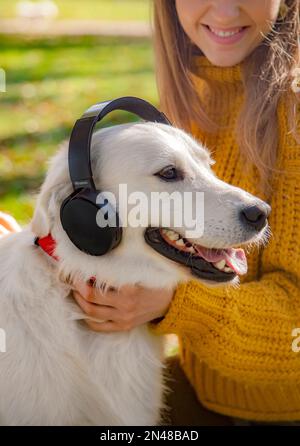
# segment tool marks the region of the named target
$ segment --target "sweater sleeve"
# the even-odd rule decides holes
[[[159,323],[150,325],[153,332],[159,334],[174,333],[183,339],[198,359],[205,360],[208,365],[236,379],[247,379],[248,383],[257,381],[262,377],[268,380],[295,379],[300,377],[300,353],[295,353],[292,349],[293,336],[292,331],[300,326],[300,177],[297,173],[282,188],[278,186],[273,205],[274,213],[269,222],[274,235],[263,251],[261,258],[261,275],[259,279],[242,283],[238,287],[228,286],[208,287],[195,280],[179,285],[166,315]],[[284,198],[286,203],[281,203]]]
[[[154,332],[158,334],[174,333],[187,339],[188,344],[197,357],[206,360],[209,365],[236,379],[257,380],[260,371],[264,377],[268,373],[273,376],[275,371],[285,373],[280,369],[287,367],[290,372],[287,362],[297,367],[299,379],[300,367],[300,355],[292,351],[292,330],[300,326],[300,289],[296,279],[287,272],[277,271],[264,275],[260,280],[242,284],[239,289],[229,288],[208,288],[196,281],[192,281],[179,286],[167,314],[163,320],[156,325],[152,324]]]

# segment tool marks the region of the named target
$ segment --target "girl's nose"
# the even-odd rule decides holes
[[[212,3],[212,14],[211,18],[213,22],[214,20],[214,25],[218,26],[229,27],[239,25],[236,23],[236,19],[238,19],[240,15],[240,1],[232,0],[214,0]]]

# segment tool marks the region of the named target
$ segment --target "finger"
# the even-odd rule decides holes
[[[118,289],[111,287],[106,289],[95,287],[93,287],[93,291],[87,295],[87,300],[90,302],[97,303],[103,305],[111,306],[116,307],[116,305],[120,304],[121,300],[125,300],[131,299],[136,292],[136,286],[130,285],[125,285]]]
[[[87,283],[89,286],[94,287],[98,289],[99,289],[104,292],[109,291],[116,291],[116,288],[115,288],[111,286],[107,286],[106,282],[98,283],[95,277],[93,275],[92,278],[91,276],[87,282]]]
[[[112,298],[111,297],[96,291],[95,289],[86,291],[81,289],[83,288],[81,287],[79,292],[77,289],[73,289],[73,293],[74,297],[78,295],[86,301],[86,302],[100,306],[104,306],[110,308],[115,308],[114,302]]]
[[[16,221],[13,217],[0,211],[0,226],[2,226],[8,230],[10,232],[19,232],[21,229],[17,222]]]
[[[136,285],[132,285],[126,284],[128,285],[124,285],[119,289],[120,294],[131,294],[136,292],[137,288],[141,288],[140,286]]]
[[[107,321],[102,323],[96,322],[86,319],[85,322],[91,330],[96,331],[94,332],[110,333],[117,332],[121,332],[122,330],[115,322],[111,321]]]
[[[112,293],[116,290],[112,287],[110,287],[104,291],[104,287],[101,287],[101,284],[97,284],[96,286],[96,281],[94,277],[91,277],[88,281],[78,280],[73,281],[73,289],[74,289],[80,293],[82,297],[86,299],[87,301],[96,302],[96,301],[100,304],[104,303],[102,299],[102,297],[108,296],[107,295],[107,293]]]
[[[82,280],[78,280],[73,282],[73,290],[77,292],[86,300],[93,291],[92,287],[86,282]]]
[[[104,305],[110,307],[115,307],[116,301],[116,295],[119,294],[114,291],[106,291],[104,292],[100,289],[96,288],[92,288],[92,290],[87,294],[85,298],[88,302],[100,305]]]
[[[115,320],[116,316],[117,316],[117,312],[114,308],[100,305],[88,302],[77,292],[73,292],[73,293],[75,300],[80,307],[86,315],[90,317],[99,321]]]
[[[8,229],[0,224],[0,236],[6,235],[10,233],[10,231],[8,231]]]

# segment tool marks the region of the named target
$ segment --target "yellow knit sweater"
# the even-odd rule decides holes
[[[286,105],[282,99],[278,107],[279,141],[277,168],[285,170],[286,174],[276,174],[274,178],[274,191],[270,202],[272,211],[269,221],[273,235],[267,247],[254,250],[248,256],[249,272],[242,278],[240,288],[225,287],[209,288],[195,281],[180,285],[177,289],[167,314],[158,324],[150,324],[156,334],[176,333],[179,337],[181,363],[201,402],[207,408],[226,415],[252,420],[278,421],[283,420],[300,420],[300,353],[292,351],[292,330],[300,325],[300,147],[288,130]],[[205,58],[200,56],[197,63],[201,65],[201,77],[196,77],[195,82],[204,107],[212,117],[219,116],[226,127],[215,134],[205,133],[196,128],[193,135],[206,144],[216,162],[213,168],[219,178],[262,198],[258,191],[256,169],[246,176],[234,135],[233,129],[243,98],[243,88],[240,65],[224,68],[215,67]],[[205,77],[215,80],[216,93],[213,100],[207,93]]]

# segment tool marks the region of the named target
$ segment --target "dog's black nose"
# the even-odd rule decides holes
[[[240,216],[243,223],[253,228],[258,231],[259,231],[265,226],[266,222],[271,210],[271,208],[268,204],[264,203],[263,205],[258,205],[260,206],[255,205],[244,208],[241,212]]]

